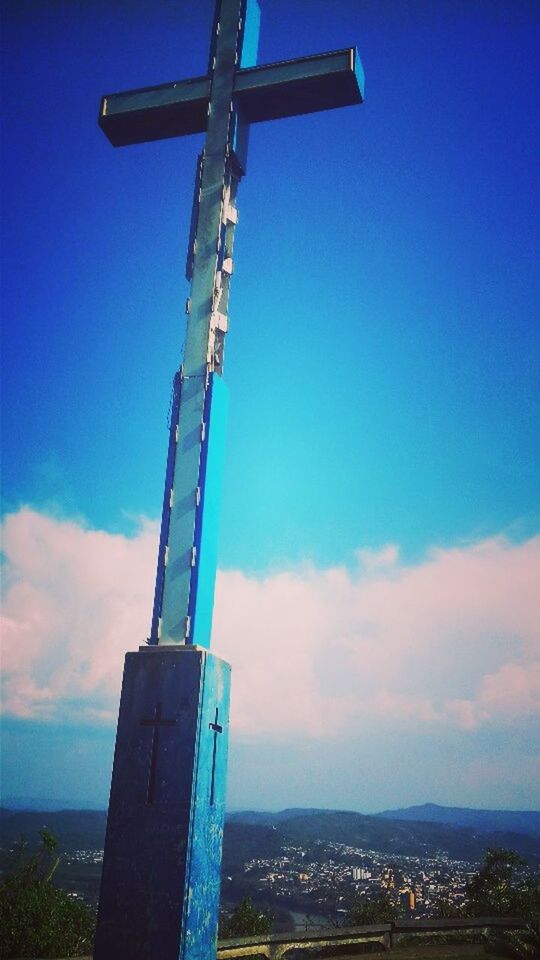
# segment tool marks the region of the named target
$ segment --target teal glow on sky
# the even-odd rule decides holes
[[[466,805],[530,807],[540,802],[533,753],[540,705],[538,600],[539,510],[538,55],[539,8],[532,0],[263,0],[259,63],[357,45],[367,74],[364,106],[258,125],[251,130],[248,174],[241,186],[225,375],[231,397],[221,536],[216,634],[237,678],[230,790],[232,806],[329,805],[371,810],[429,800]],[[128,3],[11,0],[4,11],[3,317],[4,335],[3,507],[6,525],[6,609],[18,659],[8,663],[5,697],[6,793],[106,799],[122,651],[139,646],[148,632],[157,521],[161,507],[171,380],[181,358],[187,285],[183,275],[198,137],[114,150],[96,125],[101,94],[205,73],[212,9],[211,0],[138,0]],[[313,781],[298,776],[302,755],[310,758]],[[259,702],[245,692],[260,685]]]

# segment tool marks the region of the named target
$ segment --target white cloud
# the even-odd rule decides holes
[[[56,520],[28,508],[7,517],[3,532],[3,549],[6,557],[3,638],[3,712],[17,716],[66,719],[101,718],[112,720],[116,716],[124,652],[145,642],[152,592],[152,572],[156,549],[156,525],[143,522],[134,539],[87,529],[77,523]]]
[[[394,566],[397,562],[399,558],[399,547],[394,544],[388,544],[378,550],[360,549],[357,550],[357,558],[366,570],[377,570],[381,568]]]
[[[367,733],[384,719],[421,728],[457,727],[468,731],[493,722],[507,724],[540,712],[540,536],[516,545],[501,537],[458,548],[433,550],[422,563],[410,567],[400,562],[398,547],[388,545],[378,552],[358,551],[359,568],[352,572],[343,567],[321,570],[310,566],[257,578],[233,570],[218,574],[213,650],[233,663],[232,725],[237,734],[252,738],[296,736],[328,739],[360,729]],[[24,509],[7,517],[3,531],[6,562],[3,711],[14,716],[59,719],[113,720],[116,716],[124,652],[137,648],[146,639],[151,607],[157,540],[157,524],[142,522],[134,538],[105,533]]]
[[[267,733],[288,732],[291,728],[321,737],[362,724],[363,729],[383,718],[409,720],[422,724],[456,724],[468,730],[488,721],[505,720],[540,712],[539,668],[540,662],[540,599],[537,584],[540,571],[540,537],[516,546],[501,537],[457,549],[432,551],[427,560],[414,567],[397,566],[398,550],[385,548],[372,564],[362,550],[360,570],[351,574],[344,569],[292,571],[258,581],[238,573],[222,573],[218,589],[216,643],[234,664],[236,692],[233,707],[238,727],[248,730],[251,725]]]

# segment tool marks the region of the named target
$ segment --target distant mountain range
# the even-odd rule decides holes
[[[339,811],[333,811],[323,808],[287,808],[280,811],[272,811],[246,810],[226,812],[226,820],[229,822],[237,822],[261,825],[274,826],[282,822],[296,817],[300,817],[304,816],[308,817],[319,814],[335,813]]]
[[[471,827],[480,832],[507,831],[540,836],[540,811],[519,811],[491,810],[441,806],[431,803],[427,803],[422,805],[384,811],[376,815],[390,820],[415,821],[450,824],[456,826],[462,826]]]
[[[369,816],[394,821],[401,821],[446,824],[450,826],[470,827],[479,832],[514,832],[540,837],[540,811],[524,811],[492,810],[443,806],[431,803],[387,810]],[[23,797],[3,797],[2,804],[3,811],[34,811],[38,812],[71,811],[103,811],[105,805],[97,801]],[[238,822],[260,825],[274,826],[293,818],[340,813],[352,814],[352,811],[338,811],[321,808],[287,808],[280,811],[249,810],[231,811],[227,813],[227,822]],[[361,818],[367,815],[357,813]]]
[[[435,823],[458,827],[469,827],[480,833],[507,832],[519,833],[540,837],[540,811],[521,811],[489,810],[440,806],[436,804],[425,804],[381,812],[368,817],[362,814],[354,814],[368,820],[375,818],[383,818],[387,820],[423,823]],[[289,808],[278,812],[258,811],[233,811],[226,816],[229,821],[266,825],[276,825],[298,817],[311,817],[340,812],[316,808]],[[350,816],[352,811],[340,811]]]
[[[66,799],[52,798],[20,797],[7,796],[2,798],[2,808],[12,810],[40,811],[81,810],[103,810],[106,805],[102,802],[89,800],[85,799],[76,801]]]
[[[321,843],[336,843],[393,855],[431,857],[444,853],[451,858],[476,862],[481,860],[487,847],[503,847],[513,849],[535,864],[540,865],[540,832],[538,828],[539,814],[508,811],[474,811],[461,808],[445,808],[428,805],[400,811],[386,813],[369,817],[356,812],[313,809],[289,809],[274,813],[259,811],[238,811],[227,815],[224,845],[224,869],[229,872],[246,859],[274,856],[284,843],[292,841],[309,848]],[[105,811],[83,810],[46,811],[4,810],[0,812],[0,839],[4,849],[21,836],[34,843],[42,826],[47,825],[59,838],[60,853],[75,849],[98,849],[103,847],[106,818]],[[466,814],[480,815],[480,825],[458,821]],[[495,816],[497,829],[493,829],[489,814]],[[508,829],[518,823],[521,829]],[[425,815],[431,811],[432,819]]]
[[[103,847],[106,823],[106,811],[102,810],[41,810],[10,810],[3,808],[0,812],[0,841],[4,847],[22,838],[32,845],[38,845],[39,830],[46,827],[54,832],[59,842],[59,848],[62,853],[78,849],[99,849]]]
[[[369,816],[349,811],[334,811],[315,809],[290,809],[273,813],[255,811],[235,812],[226,817],[225,850],[234,836],[239,852],[247,840],[252,846],[257,836],[273,845],[278,838],[284,836],[307,845],[319,842],[331,842],[398,855],[433,856],[444,851],[450,858],[474,861],[481,860],[487,847],[503,847],[512,849],[535,863],[540,864],[540,833],[506,829],[490,829],[486,823],[480,827],[449,822],[402,818],[379,815]]]

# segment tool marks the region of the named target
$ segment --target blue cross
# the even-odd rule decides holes
[[[355,48],[256,66],[260,14],[257,0],[217,0],[207,73],[202,76],[102,97],[99,124],[114,147],[196,133],[206,133],[204,148],[198,162],[187,271],[192,286],[186,308],[188,315],[183,364],[176,379],[150,643],[209,645],[215,574],[215,546],[207,548],[208,564],[201,552],[202,511],[204,507],[208,441],[207,420],[213,375],[222,376],[225,337],[228,329],[229,286],[233,267],[232,250],[237,217],[235,200],[238,182],[246,170],[249,124],[362,102],[363,74]],[[197,600],[205,613],[197,618]],[[218,526],[214,515],[209,526]]]

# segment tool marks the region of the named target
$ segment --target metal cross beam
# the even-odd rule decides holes
[[[362,102],[362,78],[360,64],[355,47],[338,51],[255,67],[235,70],[232,93],[237,107],[249,123],[321,111],[331,107],[346,106]],[[105,96],[102,101],[99,124],[114,147],[190,134],[201,133],[207,130],[210,76],[202,77]]]
[[[222,379],[224,342],[228,326],[229,285],[233,269],[232,252],[237,215],[235,198],[238,183],[246,168],[249,124],[362,102],[362,70],[355,48],[256,67],[260,15],[257,0],[217,0],[208,73],[202,77],[102,97],[99,124],[113,145],[117,146],[207,131],[197,173],[186,273],[192,285],[186,308],[188,316],[183,364],[175,378],[168,456],[150,644],[192,644],[209,647],[217,557],[217,537],[225,423],[226,393]]]

